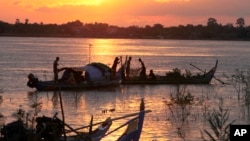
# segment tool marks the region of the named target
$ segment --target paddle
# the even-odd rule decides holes
[[[192,64],[190,64],[191,66],[199,70],[204,73],[207,73],[205,71],[196,66]],[[218,81],[222,84],[226,84],[226,83],[219,79],[214,76],[213,77],[214,79]],[[218,61],[219,60],[217,60],[216,65]]]

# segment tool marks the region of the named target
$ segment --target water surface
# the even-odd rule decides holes
[[[55,112],[60,112],[60,108],[58,92],[38,92],[26,86],[28,73],[33,73],[42,80],[48,80],[53,78],[52,67],[54,59],[58,56],[61,58],[59,67],[74,66],[82,66],[90,62],[101,62],[110,66],[116,56],[123,56],[123,62],[127,54],[132,56],[131,68],[137,68],[141,66],[137,59],[141,57],[147,68],[147,74],[150,69],[154,69],[155,73],[163,75],[167,72],[177,67],[184,72],[186,68],[195,74],[201,72],[190,65],[190,63],[204,70],[207,70],[214,66],[217,59],[219,60],[218,68],[216,73],[216,77],[226,82],[230,83],[225,75],[229,76],[235,73],[235,69],[246,70],[250,69],[250,48],[250,42],[238,41],[203,41],[181,40],[147,40],[115,39],[93,39],[71,38],[40,38],[0,37],[0,95],[2,100],[0,102],[0,111],[5,117],[5,123],[13,121],[12,114],[20,107],[28,112],[35,111],[29,106],[36,102],[42,102],[42,109],[39,115],[53,116]],[[237,119],[235,123],[249,123],[249,116],[242,100],[239,101],[237,93],[232,85],[223,85],[218,81],[212,80],[211,85],[190,85],[178,87],[174,85],[153,85],[122,86],[112,89],[100,89],[88,91],[62,91],[63,104],[65,112],[66,122],[74,127],[78,127],[89,124],[90,117],[94,114],[94,122],[102,121],[107,117],[118,117],[126,114],[138,112],[141,98],[145,98],[146,108],[154,111],[146,115],[141,140],[174,141],[190,140],[191,141],[200,140],[201,135],[199,131],[210,128],[205,118],[207,113],[213,109],[217,109],[222,97],[224,107],[230,111],[230,120]],[[177,90],[185,94],[189,93],[194,97],[193,104],[180,105],[176,104],[172,106],[167,105],[171,101],[171,97],[176,97]],[[122,129],[104,138],[105,141],[114,140],[125,130]],[[129,119],[125,119],[113,123],[112,129],[113,129]],[[116,109],[111,113],[109,109]]]

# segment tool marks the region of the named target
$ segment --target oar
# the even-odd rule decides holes
[[[199,70],[204,73],[207,73],[205,71],[199,68],[192,64],[190,64],[191,66]]]
[[[108,120],[111,122],[111,121],[115,121],[121,119],[123,119],[129,117],[136,116],[141,112],[136,112],[138,113],[134,113],[119,117]],[[103,122],[98,122],[94,124],[90,125],[84,126],[77,128],[74,129],[75,131],[83,129],[91,126],[95,126],[101,124],[105,122],[108,122],[106,121],[101,121]],[[151,110],[146,110],[145,113],[153,112]]]
[[[192,64],[190,64],[190,65],[204,73],[207,73],[205,71]],[[214,76],[213,77],[214,79],[218,81],[222,84],[226,84],[226,83],[219,79]]]

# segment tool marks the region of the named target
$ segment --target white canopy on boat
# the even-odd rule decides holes
[[[86,79],[88,77],[89,80],[94,82],[97,81],[108,80],[110,79],[110,75],[111,75],[110,69],[107,65],[100,63],[92,63],[85,66],[79,67],[76,67],[72,68],[76,71],[85,71],[85,75]]]

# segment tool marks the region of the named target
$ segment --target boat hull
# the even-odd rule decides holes
[[[39,91],[46,91],[63,90],[85,90],[90,89],[105,88],[114,87],[119,85],[119,82],[116,80],[112,80],[110,81],[106,81],[97,83],[89,83],[85,82],[78,84],[57,84],[53,82],[55,81],[38,81],[36,85],[33,87],[35,88]]]
[[[160,84],[210,84],[211,81],[214,76],[215,73],[217,68],[218,60],[217,60],[215,65],[211,70],[207,72],[202,72],[205,74],[193,76],[184,76],[179,74],[174,76],[156,76],[156,78],[154,79],[145,78],[143,79],[138,76],[137,76],[123,80],[122,84],[126,85],[141,84],[149,84],[153,85]]]
[[[177,79],[173,78],[168,78],[164,76],[161,76],[157,77],[157,78],[153,80],[149,79],[143,79],[143,80],[138,77],[135,77],[131,79],[124,80],[122,84],[126,85],[141,84],[157,85],[158,84],[209,84],[212,79],[212,77],[208,77],[207,75],[207,77],[197,78],[185,78],[181,79],[175,78]]]

